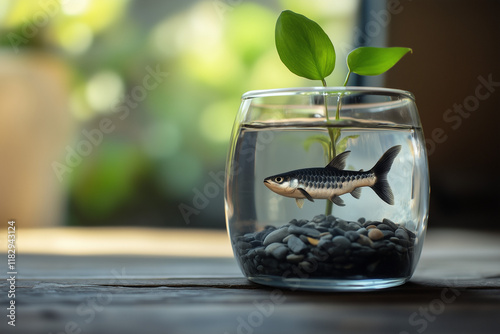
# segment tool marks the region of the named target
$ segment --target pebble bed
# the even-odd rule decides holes
[[[413,258],[413,248],[415,240],[415,234],[404,227],[384,218],[382,222],[374,221],[366,221],[363,217],[356,221],[346,221],[333,216],[317,215],[311,221],[293,219],[289,223],[277,228],[273,226],[266,226],[263,230],[238,236],[233,239],[233,246],[239,256],[240,263],[247,276],[255,276],[270,275],[291,278],[328,278],[343,279],[386,278],[405,277],[410,275]]]

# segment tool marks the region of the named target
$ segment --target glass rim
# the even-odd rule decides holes
[[[379,95],[400,95],[415,100],[414,95],[410,92],[405,90],[389,88],[379,87],[349,86],[335,86],[327,87],[317,86],[315,87],[299,87],[283,88],[260,90],[252,90],[245,93],[240,97],[244,100],[262,97],[287,96],[298,95],[305,93],[333,93],[352,92]]]

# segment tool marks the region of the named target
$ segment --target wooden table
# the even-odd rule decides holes
[[[225,231],[95,228],[91,229],[58,228],[54,229],[20,229],[17,235],[15,298],[8,298],[9,282],[2,278],[0,306],[3,311],[0,323],[1,333],[191,333],[348,333],[353,332],[378,333],[500,333],[500,234],[455,230],[429,230],[419,266],[412,280],[403,286],[374,292],[336,293],[290,291],[265,287],[250,283],[242,275],[234,261]],[[16,301],[16,327],[9,326],[6,315],[10,300]],[[8,270],[3,259],[0,269],[4,279]]]

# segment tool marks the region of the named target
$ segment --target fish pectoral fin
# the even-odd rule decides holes
[[[338,155],[334,158],[332,160],[325,168],[335,168],[341,170],[343,170],[345,167],[347,158],[350,153],[350,151],[346,151]]]
[[[314,201],[311,195],[305,190],[301,188],[297,188],[309,201],[314,202]]]
[[[296,198],[296,203],[299,208],[302,208],[304,204],[304,199],[302,199]]]
[[[330,201],[339,206],[345,206],[344,201],[338,196],[335,195],[330,198]]]
[[[356,188],[350,193],[354,198],[359,199],[361,195],[361,187],[357,187],[359,188]]]

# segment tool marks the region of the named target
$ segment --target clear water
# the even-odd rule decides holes
[[[352,151],[346,161],[346,170],[370,170],[387,149],[400,144],[402,149],[396,158],[388,175],[388,181],[394,195],[394,205],[385,204],[369,187],[362,187],[361,197],[357,199],[349,194],[342,195],[345,207],[333,205],[331,221],[357,222],[364,229],[371,222],[380,223],[387,219],[410,235],[410,246],[403,242],[403,252],[397,240],[392,246],[389,236],[360,247],[357,239],[352,241],[352,247],[343,254],[344,258],[325,255],[326,251],[335,254],[334,246],[321,249],[308,244],[310,250],[302,252],[291,261],[264,252],[265,248],[256,238],[257,233],[289,226],[292,220],[307,222],[307,226],[320,229],[324,235],[334,226],[323,223],[323,228],[310,222],[315,217],[325,214],[326,200],[305,201],[303,208],[297,206],[294,199],[279,195],[269,190],[262,181],[269,176],[301,168],[323,167],[328,163],[323,147],[316,138],[328,138],[327,128],[315,127],[241,127],[229,166],[226,194],[227,224],[234,250],[241,268],[248,278],[259,283],[288,287],[298,284],[314,289],[330,289],[332,284],[339,289],[374,288],[400,284],[409,279],[419,258],[423,240],[428,201],[428,185],[427,166],[421,129],[397,127],[370,127],[365,124],[341,128],[341,139],[348,137],[346,150]],[[379,247],[383,240],[387,240],[381,249],[385,249],[385,254],[375,249],[377,253],[366,258],[356,258],[359,249]],[[305,266],[303,262],[313,258],[311,250],[329,259],[319,261],[316,269]],[[300,273],[290,274],[291,265],[308,272],[302,279]],[[268,267],[260,263],[267,258]],[[301,239],[307,244],[306,235]],[[271,265],[275,270],[267,269]],[[394,247],[401,251],[396,253]]]

